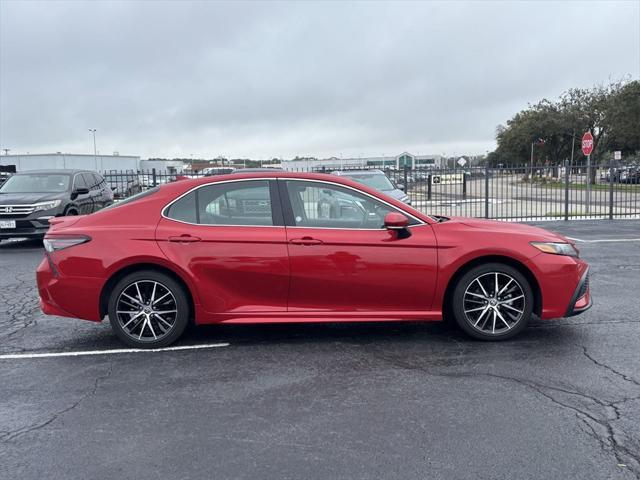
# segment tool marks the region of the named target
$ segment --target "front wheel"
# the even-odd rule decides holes
[[[533,309],[534,298],[532,288],[524,275],[514,268],[508,265],[497,263],[489,263],[473,268],[459,279],[454,291],[452,301],[452,308],[455,320],[462,330],[474,338],[492,341],[503,340],[513,337],[525,328],[530,319]]]
[[[126,276],[116,283],[111,292],[108,305],[108,313],[111,326],[118,338],[128,345],[139,348],[158,348],[167,346],[176,341],[184,331],[189,319],[189,304],[184,288],[172,278],[164,273],[148,270],[135,272]]]

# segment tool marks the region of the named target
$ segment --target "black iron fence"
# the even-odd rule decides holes
[[[516,221],[561,219],[640,218],[640,168],[615,164],[603,164],[590,167],[547,166],[440,168],[419,169],[403,168],[386,168],[381,171],[391,180],[392,184],[405,192],[409,196],[412,206],[425,213],[449,216],[464,216]],[[117,197],[123,198],[139,191],[186,177],[202,177],[202,173],[184,175],[154,170],[127,172],[104,172],[105,177],[116,193]],[[347,176],[361,170],[376,170],[375,167],[360,166],[338,170]],[[334,173],[339,169],[315,168],[292,170],[301,172]]]

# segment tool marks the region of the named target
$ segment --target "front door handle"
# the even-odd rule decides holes
[[[319,245],[323,243],[321,240],[306,236],[305,237],[292,239],[291,238],[290,243],[297,245],[303,245],[308,246],[315,245]]]
[[[201,241],[201,238],[189,235],[190,234],[182,234],[184,235],[176,236],[171,236],[167,239],[171,242],[188,243],[198,242]]]

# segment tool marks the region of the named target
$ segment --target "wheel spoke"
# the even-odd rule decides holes
[[[489,296],[484,287],[480,281],[479,277],[475,279],[475,281],[480,287],[485,297],[489,297]],[[470,291],[469,293],[471,293]]]
[[[488,307],[484,306],[483,307],[473,308],[474,309],[465,310],[465,313],[469,313],[477,311],[484,310]]]
[[[498,296],[505,292],[505,291],[513,281],[514,280],[510,278],[509,280],[502,288],[498,293],[497,296]]]
[[[144,300],[142,296],[141,292],[139,288],[139,282],[136,282],[135,285],[136,289],[139,299],[140,303],[143,304],[144,302]]]
[[[489,311],[489,307],[485,307],[484,311],[480,314],[474,326],[477,326],[480,321],[487,311]]]
[[[123,295],[132,301],[137,305],[140,305],[141,303],[140,301],[133,297],[123,292],[122,295]]]
[[[467,295],[470,295],[476,297],[481,298],[485,300],[486,300],[487,297],[483,295],[478,294],[471,292],[467,292]]]
[[[168,326],[168,328],[171,328],[173,325],[165,320],[163,317],[158,314],[158,312],[155,312],[154,315],[155,317]]]
[[[505,300],[500,302],[501,304],[505,304],[510,303],[519,299],[524,298],[524,295],[519,295],[519,296]]]
[[[496,271],[495,274],[495,283],[494,296],[497,297],[499,289],[498,273]]]
[[[510,305],[506,303],[504,303],[499,306],[504,307],[514,311],[518,313],[518,314],[522,314],[523,312],[523,310],[519,310]]]
[[[155,311],[154,313],[158,314],[162,314],[175,313],[178,311],[174,309],[174,310]]]
[[[492,333],[495,333],[496,319],[496,311],[497,310],[493,309],[493,313],[492,328]]]
[[[494,309],[495,312],[503,323],[506,325],[507,329],[510,329],[511,327],[508,323],[504,318],[498,309]]]
[[[149,300],[152,305],[154,302],[157,285],[158,285],[157,282],[153,282],[153,287],[150,300]]]
[[[141,340],[142,338],[142,336],[148,321],[148,319],[149,318],[145,317],[143,324],[140,331],[138,339]]]
[[[153,302],[153,305],[157,304],[159,302],[166,297],[172,294],[170,293],[172,292],[168,292],[162,296],[158,299]]]
[[[132,322],[141,315],[144,313],[142,312],[138,312],[137,314],[130,318],[128,322],[122,326],[125,328]]]

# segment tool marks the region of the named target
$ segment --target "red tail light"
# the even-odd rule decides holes
[[[47,237],[43,240],[44,247],[46,251],[50,253],[56,251],[64,249],[84,243],[90,241],[90,237],[86,236],[53,236]]]

